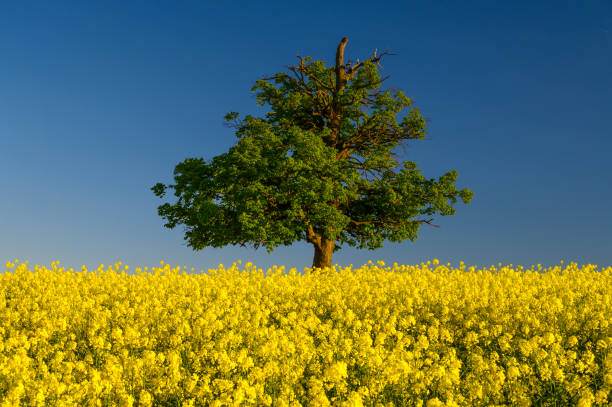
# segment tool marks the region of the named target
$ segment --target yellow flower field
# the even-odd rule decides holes
[[[375,264],[371,262],[359,269],[309,270],[302,274],[275,267],[266,273],[249,263],[200,273],[188,274],[186,269],[163,264],[150,270],[137,268],[133,274],[127,274],[128,267],[118,263],[111,268],[77,272],[52,265],[52,269],[36,266],[31,270],[26,263],[9,262],[0,277],[0,406],[345,406],[612,406],[612,267],[600,270],[594,265],[523,269],[508,267],[481,269],[444,266],[435,261],[413,266]]]

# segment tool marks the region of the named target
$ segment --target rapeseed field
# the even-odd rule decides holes
[[[598,270],[596,265],[563,265],[546,269],[503,266],[480,269],[442,265],[435,261],[412,266],[369,262],[361,268],[308,269],[302,274],[276,266],[265,273],[250,263],[196,273],[166,264],[128,274],[128,267],[118,263],[105,269],[74,271],[52,263],[51,269],[15,261],[6,263],[6,271],[0,275],[0,406],[32,406],[574,406],[612,406],[612,268]]]

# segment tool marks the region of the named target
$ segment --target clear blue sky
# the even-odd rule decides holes
[[[120,260],[131,267],[159,265],[159,260],[204,270],[235,261],[251,261],[264,269],[274,264],[302,269],[312,264],[313,248],[304,241],[272,252],[230,246],[194,252],[184,243],[182,227],[165,229],[156,207],[164,202],[149,190],[156,182],[171,183],[175,165],[189,156],[210,159],[225,152],[236,140],[232,129],[223,125],[223,115],[230,111],[261,116],[266,110],[257,106],[250,90],[255,80],[284,70],[297,61],[296,53],[332,63],[339,39],[347,35],[346,59],[367,59],[375,48],[398,54],[383,59],[385,86],[402,89],[430,121],[427,141],[411,141],[403,159],[416,162],[427,178],[436,178],[453,169],[458,171],[457,188],[470,188],[475,194],[470,206],[457,202],[455,215],[434,218],[440,229],[422,225],[416,242],[388,243],[376,251],[360,250],[346,246],[332,257],[335,264],[360,266],[369,260],[413,264],[437,258],[444,263],[486,266],[501,264],[554,266],[561,261],[612,266],[612,23],[612,1],[410,2],[297,2],[107,1],[1,2],[0,12],[0,270],[8,259],[47,265],[58,259],[65,267],[109,265]]]

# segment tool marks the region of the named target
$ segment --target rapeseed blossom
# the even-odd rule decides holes
[[[29,406],[300,406],[402,406],[549,405],[603,406],[612,404],[612,268],[598,270],[594,265],[528,269],[501,266],[482,269],[446,266],[437,260],[412,266],[369,262],[360,268],[307,269],[305,274],[275,266],[266,273],[249,263],[227,269],[222,265],[206,274],[186,274],[187,267],[173,267],[162,261],[159,267],[135,269],[135,274],[127,274],[128,267],[120,262],[93,270],[66,270],[54,261],[50,269],[36,265],[32,271],[26,263],[8,262],[0,280],[0,407]]]

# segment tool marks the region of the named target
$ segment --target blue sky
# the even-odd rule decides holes
[[[392,76],[382,85],[402,89],[429,120],[427,141],[411,141],[402,159],[416,162],[426,178],[436,178],[453,169],[458,171],[457,188],[470,188],[475,194],[470,206],[457,202],[455,216],[434,217],[440,229],[422,225],[418,240],[386,244],[375,252],[346,247],[334,254],[333,264],[361,266],[369,260],[413,264],[437,258],[444,264],[488,267],[499,264],[556,266],[561,261],[612,266],[612,173],[609,158],[612,151],[612,3],[608,1],[492,2],[308,2],[230,2],[171,1],[43,2],[1,2],[0,12],[0,261],[17,260],[49,266],[52,261],[77,269],[120,261],[132,267],[158,265],[160,261],[204,270],[239,260],[250,261],[264,269],[275,264],[302,269],[312,264],[313,248],[304,241],[272,252],[230,246],[196,252],[185,245],[182,228],[166,229],[156,207],[164,202],[149,190],[156,182],[171,183],[175,165],[189,156],[210,159],[227,151],[236,141],[233,130],[223,125],[223,116],[230,111],[262,116],[266,109],[257,106],[250,90],[255,80],[284,70],[297,61],[296,53],[332,63],[340,39],[347,35],[346,59],[366,59],[375,48],[398,54],[382,59],[383,74]]]

